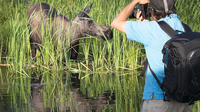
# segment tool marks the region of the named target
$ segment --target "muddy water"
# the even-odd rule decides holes
[[[31,73],[31,77],[24,76],[18,77],[15,76],[19,74],[8,74],[1,70],[0,77],[0,112],[131,112],[129,111],[135,112],[139,111],[139,108],[141,101],[143,82],[141,78],[132,73],[124,74],[123,73],[117,74],[96,74],[74,73],[67,72],[55,73],[50,72],[34,74]]]

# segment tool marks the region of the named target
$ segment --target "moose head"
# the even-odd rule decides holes
[[[79,23],[79,28],[81,29],[82,35],[83,36],[89,35],[94,36],[100,37],[100,38],[104,40],[108,40],[112,39],[113,35],[112,30],[108,27],[102,24],[99,24],[96,22],[91,18],[87,15],[90,11],[92,7],[92,4],[88,6],[83,9],[83,11],[79,11],[81,12],[72,20],[75,21],[78,23]]]

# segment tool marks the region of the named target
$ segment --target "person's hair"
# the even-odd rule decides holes
[[[174,8],[173,10],[169,10],[167,13],[164,11],[157,10],[151,7],[148,8],[150,9],[148,9],[151,16],[152,17],[153,16],[158,20],[162,18],[170,15],[171,14],[176,13],[176,9]]]

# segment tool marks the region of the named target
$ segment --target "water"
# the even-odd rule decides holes
[[[6,69],[3,69],[0,74],[1,81],[0,86],[0,112],[127,112],[131,111],[135,112],[139,111],[139,108],[141,101],[143,82],[143,80],[137,76],[133,74],[129,73],[124,75],[121,73],[117,74],[96,74],[78,73],[74,73],[63,71],[58,73],[54,72],[48,72],[34,73],[30,72],[32,78],[28,77],[19,77],[19,74],[11,74],[5,73]]]

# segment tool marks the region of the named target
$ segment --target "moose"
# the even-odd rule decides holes
[[[112,39],[113,35],[112,30],[108,27],[102,24],[99,24],[92,19],[86,14],[90,12],[92,5],[92,4],[86,7],[76,16],[71,20],[61,14],[58,15],[56,10],[54,9],[56,8],[52,8],[47,4],[42,2],[31,6],[28,10],[28,24],[30,32],[30,42],[32,58],[36,57],[36,51],[41,49],[39,45],[43,44],[42,43],[42,28],[47,29],[49,30],[54,44],[55,49],[56,48],[58,44],[58,40],[60,39],[65,44],[70,44],[71,50],[71,59],[77,59],[79,46],[79,39],[86,36],[87,35],[95,36],[105,40],[103,41]],[[48,28],[48,24],[53,24],[49,27]]]

